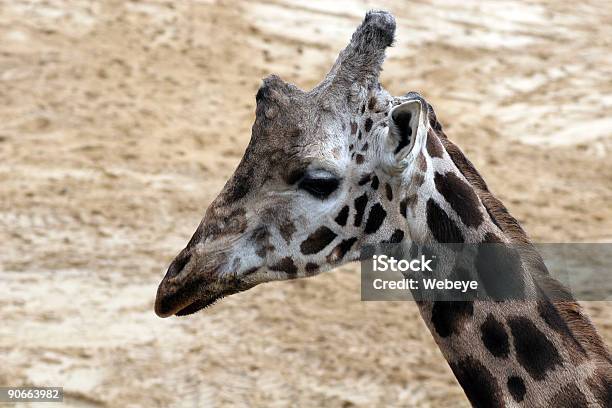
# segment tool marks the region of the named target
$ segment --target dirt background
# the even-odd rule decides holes
[[[152,311],[156,287],[168,263],[189,239],[207,206],[236,166],[249,139],[257,89],[262,78],[272,72],[306,89],[320,80],[369,8],[393,10],[398,20],[396,47],[390,48],[381,81],[394,95],[417,89],[432,102],[450,137],[462,147],[494,190],[537,242],[612,242],[612,116],[612,9],[607,1],[452,2],[432,1],[328,2],[268,1],[1,1],[0,9],[0,385],[64,386],[66,407],[364,406],[463,407],[468,404],[411,303],[359,302],[359,273],[354,265],[308,280],[263,285],[189,318],[158,319]],[[612,302],[585,305],[608,343],[612,343]]]

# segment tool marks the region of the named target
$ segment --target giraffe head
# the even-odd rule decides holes
[[[202,221],[188,244],[172,262],[158,290],[155,309],[159,316],[191,314],[221,298],[250,288],[262,282],[311,276],[359,258],[362,246],[384,242],[399,242],[410,237],[400,228],[402,208],[398,201],[401,175],[415,157],[416,145],[423,143],[427,120],[424,102],[415,93],[399,98],[391,97],[380,85],[378,79],[386,48],[392,44],[395,28],[394,18],[386,12],[369,12],[323,81],[311,91],[304,91],[273,76],[266,78],[256,96],[256,117],[250,142],[238,167],[219,195],[208,208]]]

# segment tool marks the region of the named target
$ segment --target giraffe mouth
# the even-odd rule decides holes
[[[163,318],[173,316],[185,316],[193,314],[201,310],[211,306],[223,298],[243,291],[249,289],[253,285],[248,285],[238,281],[226,282],[211,282],[197,281],[186,284],[180,286],[176,285],[171,280],[167,283],[165,279],[159,286],[157,293],[155,304],[155,312],[158,316]]]
[[[232,293],[226,294],[220,294],[216,296],[210,298],[197,300],[190,304],[180,309],[173,314],[176,316],[185,316],[189,315],[194,314],[201,310],[211,306],[220,300],[224,297]]]

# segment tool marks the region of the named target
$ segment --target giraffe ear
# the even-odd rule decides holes
[[[397,162],[404,160],[411,150],[420,131],[424,128],[422,117],[423,106],[420,98],[409,100],[395,107],[391,110],[389,122],[389,138],[388,145],[392,150]]]

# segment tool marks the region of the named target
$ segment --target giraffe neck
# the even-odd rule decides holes
[[[492,407],[517,406],[612,406],[612,361],[602,340],[577,303],[572,300],[560,304],[546,299],[496,302],[479,300],[456,302],[432,301],[418,302],[420,313],[456,377],[474,406]],[[531,244],[519,224],[490,192],[482,178],[459,149],[446,138],[434,117],[426,141],[421,147],[414,166],[407,170],[400,207],[412,239],[418,243],[468,243],[501,242],[524,245]],[[523,279],[536,285],[561,286],[549,277],[539,255],[535,254],[536,261],[529,263],[521,255]],[[535,258],[533,250],[528,258]]]

